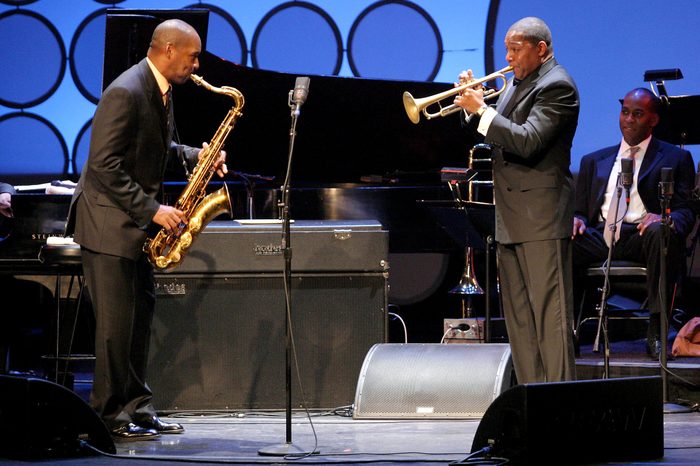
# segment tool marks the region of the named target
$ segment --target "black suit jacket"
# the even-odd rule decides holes
[[[661,179],[661,169],[665,167],[672,168],[674,175],[674,193],[671,199],[671,216],[677,232],[684,237],[689,234],[696,218],[688,205],[694,184],[695,172],[694,164],[691,154],[687,151],[652,137],[640,167],[637,189],[647,212],[661,215],[661,206],[658,194],[658,186]],[[620,145],[618,144],[600,150],[587,155],[582,158],[576,184],[576,192],[575,215],[583,220],[588,227],[596,227],[600,223],[600,212],[608,182]]]
[[[513,97],[507,100],[507,92],[500,95],[497,112],[483,140],[493,146],[494,192],[496,211],[496,240],[503,244],[566,238],[570,236],[573,213],[574,184],[570,169],[570,149],[577,125],[579,112],[579,97],[575,83],[566,70],[554,60],[550,59],[513,89]]]
[[[156,198],[160,190],[168,157],[184,156],[193,167],[199,150],[174,144],[172,140],[172,131],[168,128],[166,110],[155,78],[145,59],[120,75],[103,93],[93,120],[89,157],[83,169],[72,200],[66,230],[66,234],[74,234],[75,242],[93,251],[133,259],[139,258],[146,238],[146,230],[160,205]]]

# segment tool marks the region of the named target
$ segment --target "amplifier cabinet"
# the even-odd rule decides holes
[[[388,269],[388,233],[377,220],[298,220],[290,224],[290,243],[293,254],[292,267],[293,272],[384,271]],[[212,221],[199,235],[182,263],[171,273],[215,273],[282,272],[285,263],[282,246],[282,223],[272,220],[239,220],[234,221]]]
[[[286,407],[285,376],[285,307],[283,273],[240,273],[236,274],[156,274],[157,297],[149,357],[149,384],[153,390],[155,407],[163,411],[249,409],[282,409]],[[358,378],[366,353],[374,344],[386,342],[387,290],[387,271],[382,272],[292,273],[292,329],[307,408],[327,409],[352,404]],[[295,369],[292,365],[292,408],[300,408],[302,398]]]

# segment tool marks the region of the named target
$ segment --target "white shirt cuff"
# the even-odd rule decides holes
[[[481,134],[485,136],[486,135],[491,123],[497,114],[497,111],[493,108],[489,106],[484,112],[480,119],[479,124],[476,130]]]

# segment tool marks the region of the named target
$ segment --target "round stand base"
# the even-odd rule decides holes
[[[302,456],[308,454],[319,454],[318,450],[311,452],[306,451],[297,446],[292,443],[283,443],[285,444],[273,445],[262,448],[257,451],[260,456],[289,456],[287,455]]]
[[[692,408],[679,404],[667,402],[664,402],[663,409],[663,414],[667,414],[690,413],[694,411]]]

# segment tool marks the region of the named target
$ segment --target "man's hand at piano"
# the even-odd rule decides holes
[[[12,216],[11,203],[11,193],[0,193],[0,212],[3,216],[10,217]]]
[[[215,170],[219,177],[223,178],[228,172],[227,167],[225,163],[226,159],[226,152],[222,150],[213,165],[214,170]],[[209,148],[209,144],[205,142],[202,145],[203,150]],[[201,159],[203,153],[205,153],[205,150],[200,151],[199,158]]]
[[[153,222],[161,226],[169,232],[175,230],[185,219],[184,212],[174,207],[165,205],[161,205],[153,218]]]

